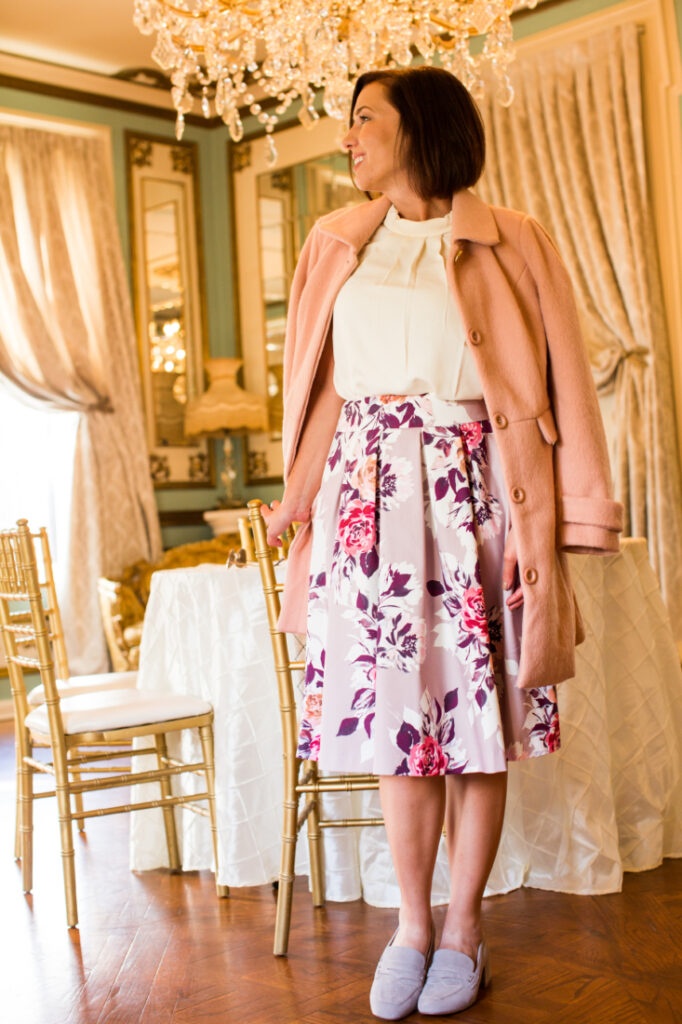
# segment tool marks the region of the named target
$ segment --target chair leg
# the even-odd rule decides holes
[[[15,747],[16,761],[15,784],[16,789],[15,812],[15,835],[14,856],[16,861],[21,860],[21,811],[20,788],[21,756],[18,743],[17,742]]]
[[[64,883],[68,926],[75,927],[78,923],[78,917],[72,825],[71,806],[71,795],[69,791],[67,775],[66,784],[57,777],[56,784],[56,792],[58,807]]]
[[[170,870],[175,873],[181,870],[181,863],[178,844],[176,825],[173,806],[162,806]],[[158,765],[159,769],[166,767],[164,760],[168,758],[166,739],[164,734],[157,734],[155,738]],[[172,797],[172,791],[169,777],[165,777],[160,780],[161,795],[164,801]]]
[[[306,793],[306,804],[309,811],[306,819],[310,866],[310,872],[313,906],[317,907],[325,905],[325,885],[322,836],[319,823],[321,793]],[[317,781],[318,773],[316,762],[306,762],[306,768],[311,769],[311,781]]]
[[[74,807],[76,813],[82,813],[84,808],[83,801],[83,796],[80,792],[73,795]],[[80,782],[82,777],[81,773],[76,770],[69,772],[76,783]],[[83,819],[77,819],[77,827],[79,832],[85,832],[85,825]],[[76,756],[79,752],[78,748],[72,748],[67,753],[67,757]]]
[[[18,768],[18,788],[19,836],[20,856],[22,871],[22,887],[24,892],[32,891],[33,873],[33,770],[21,759]]]
[[[292,764],[288,767],[285,758],[285,791],[283,805],[283,822],[281,858],[276,915],[273,953],[277,956],[287,955],[293,894],[295,859],[298,829],[298,796],[296,792],[296,782],[298,771],[298,762],[292,759]]]
[[[204,761],[206,766],[205,771],[207,793],[209,794],[208,805],[214,854],[216,883],[216,891],[219,898],[225,898],[229,896],[229,886],[218,884],[219,859],[217,823],[215,800],[215,771],[213,729],[212,725],[200,726],[199,731]]]

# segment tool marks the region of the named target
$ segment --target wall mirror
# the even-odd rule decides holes
[[[232,147],[232,164],[241,340],[245,388],[268,397],[269,431],[248,436],[245,454],[246,483],[281,482],[283,469],[281,445],[282,402],[282,366],[287,298],[298,254],[311,227],[322,214],[366,200],[352,185],[347,159],[339,147],[340,124],[326,117],[310,132],[300,125],[277,133],[278,160],[275,169],[268,169],[266,147],[262,139]]]
[[[184,413],[188,399],[196,397],[204,388],[203,362],[208,353],[206,340],[196,144],[130,133],[126,135],[130,222],[136,322],[151,474],[156,487],[210,486],[215,482],[212,449],[209,440],[185,437]]]

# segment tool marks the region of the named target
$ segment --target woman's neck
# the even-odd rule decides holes
[[[393,193],[386,192],[386,197],[390,199],[401,218],[413,221],[422,221],[445,216],[452,209],[452,200],[447,198],[432,197],[424,200],[410,189],[400,189]]]

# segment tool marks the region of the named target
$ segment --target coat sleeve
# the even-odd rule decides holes
[[[299,335],[299,316],[302,294],[309,274],[309,270],[315,259],[318,239],[316,225],[307,236],[297,261],[289,294],[283,362],[283,416],[282,437],[283,453],[286,478],[293,455],[292,448],[295,442],[294,434],[296,430],[295,411],[290,400]]]
[[[533,218],[525,217],[521,231],[521,248],[536,287],[548,345],[548,384],[556,426],[555,471],[558,500],[558,539],[561,550],[577,552],[610,553],[618,550],[618,535],[623,527],[623,506],[614,500],[607,445],[595,387],[585,346],[581,334],[574,294],[567,270],[550,238]]]

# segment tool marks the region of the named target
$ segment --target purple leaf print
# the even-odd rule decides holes
[[[476,701],[478,705],[482,708],[486,702],[487,698],[487,694],[484,689],[479,689],[476,693]]]
[[[457,486],[459,475],[458,469],[455,467],[450,469],[448,473],[448,480],[451,487],[455,490]],[[467,494],[466,490],[464,493]]]
[[[446,746],[453,740],[455,733],[455,726],[453,718],[445,718],[442,723],[438,733],[438,741],[442,748]]]
[[[433,597],[440,596],[445,593],[445,588],[441,582],[434,580],[429,580],[426,584],[427,592]]]
[[[364,718],[364,727],[368,738],[371,738],[371,733],[374,716],[374,712],[372,712]]]
[[[337,736],[348,736],[352,734],[356,731],[358,723],[358,719],[349,717],[342,720],[338,729]]]
[[[359,562],[362,570],[366,577],[370,577],[377,571],[379,564],[378,554],[374,546],[372,549],[360,555]]]
[[[375,700],[375,692],[370,688],[366,687],[359,689],[355,694],[351,706],[352,711],[362,710],[374,706]]]
[[[444,700],[444,708],[445,712],[449,712],[455,709],[458,704],[458,690],[454,689],[446,693]]]
[[[408,755],[412,747],[418,743],[420,738],[416,729],[407,722],[403,722],[397,735],[396,742],[399,749]]]
[[[363,611],[367,611],[369,604],[369,600],[365,595],[360,592],[359,591],[356,600],[356,607]]]
[[[447,478],[443,477],[436,480],[434,490],[436,499],[439,500],[443,499],[446,494],[448,490],[448,482]]]
[[[402,597],[409,594],[409,589],[406,585],[410,580],[410,573],[403,573],[395,572],[391,574],[391,582],[387,592],[388,593],[395,597]]]

